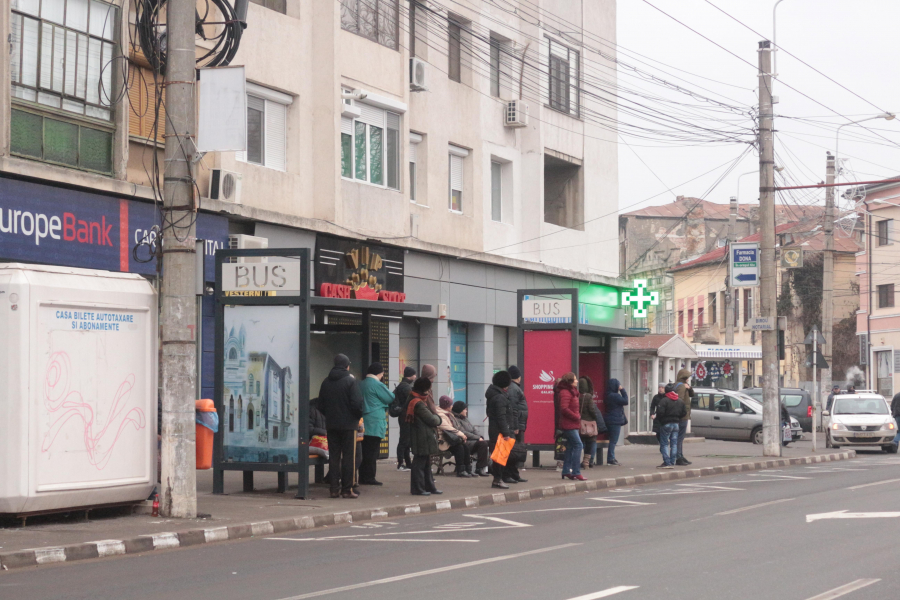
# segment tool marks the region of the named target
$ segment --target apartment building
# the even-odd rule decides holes
[[[427,0],[252,0],[240,47],[232,64],[245,67],[247,102],[247,151],[207,153],[196,161],[197,237],[205,241],[207,281],[214,280],[214,250],[226,247],[310,248],[315,255],[314,294],[348,277],[339,265],[346,254],[361,250],[380,257],[379,286],[404,294],[408,302],[431,305],[431,312],[373,322],[371,357],[388,364],[388,380],[395,384],[404,365],[431,363],[438,367],[438,392],[471,402],[473,422],[481,422],[484,390],[493,372],[516,361],[516,290],[526,288],[619,287],[615,213],[618,205],[616,134],[596,123],[616,120],[616,105],[582,93],[585,72],[597,73],[599,57],[586,49],[587,39],[616,40],[616,3],[612,0],[540,0],[466,4]],[[156,234],[165,111],[163,90],[135,40],[134,3],[127,0],[0,0],[0,36],[10,41],[9,59],[0,62],[0,206],[8,219],[0,224],[0,259],[135,272],[154,278],[158,269],[147,244]],[[366,367],[362,351],[351,352],[341,335],[313,336],[312,379],[319,382],[333,353],[348,352],[356,369]],[[611,374],[621,371],[621,333],[627,335],[623,308],[601,311]],[[213,386],[212,298],[203,298],[202,396],[211,398]],[[352,326],[358,314],[325,316]],[[214,43],[198,39],[198,55]],[[615,81],[615,69],[604,69],[604,78]]]

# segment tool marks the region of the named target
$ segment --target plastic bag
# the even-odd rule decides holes
[[[216,433],[218,432],[219,424],[219,418],[217,412],[205,412],[195,411],[195,419],[196,423],[205,427]]]

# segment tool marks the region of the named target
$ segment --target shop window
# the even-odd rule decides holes
[[[355,119],[342,116],[341,131],[341,177],[399,190],[399,162],[400,118],[398,114],[359,102],[355,105],[361,109],[361,116]]]
[[[282,171],[286,170],[287,109],[292,104],[293,98],[289,95],[247,82],[247,151],[237,152],[235,157],[238,161],[251,163]]]
[[[341,28],[369,39],[383,46],[396,50],[398,46],[398,0],[340,0],[340,5]]]
[[[268,9],[284,14],[286,13],[286,0],[250,0],[251,2],[262,6]]]
[[[583,175],[581,162],[571,157],[567,160],[549,151],[545,151],[544,158],[544,221],[562,227],[579,230],[584,230],[582,187],[582,179]]]
[[[876,286],[878,298],[878,308],[887,308],[894,307],[894,284],[885,284]]]

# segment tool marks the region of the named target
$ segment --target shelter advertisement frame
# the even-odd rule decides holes
[[[215,298],[215,405],[220,418],[220,427],[215,437],[213,466],[214,470],[213,493],[224,494],[224,471],[237,470],[244,472],[244,489],[252,488],[253,472],[258,471],[278,472],[278,491],[286,490],[287,473],[297,472],[299,477],[296,498],[306,500],[309,496],[309,439],[308,432],[310,376],[308,358],[310,338],[310,250],[305,248],[293,249],[247,250],[217,250],[215,258],[216,265]],[[225,346],[226,342],[225,319],[226,307],[296,307],[298,314],[296,338],[296,373],[291,375],[291,384],[296,386],[296,410],[297,462],[289,462],[281,454],[277,462],[226,461],[224,450],[225,433],[229,425],[229,407],[225,406]],[[232,258],[276,258],[295,259],[299,264],[299,290],[269,295],[228,295],[223,289],[223,264],[230,264]],[[247,265],[258,265],[266,263],[252,262]]]

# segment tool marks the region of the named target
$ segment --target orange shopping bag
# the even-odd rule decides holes
[[[496,463],[506,466],[510,454],[515,443],[515,438],[498,435],[498,439],[495,445],[494,451],[491,455],[491,459]]]

